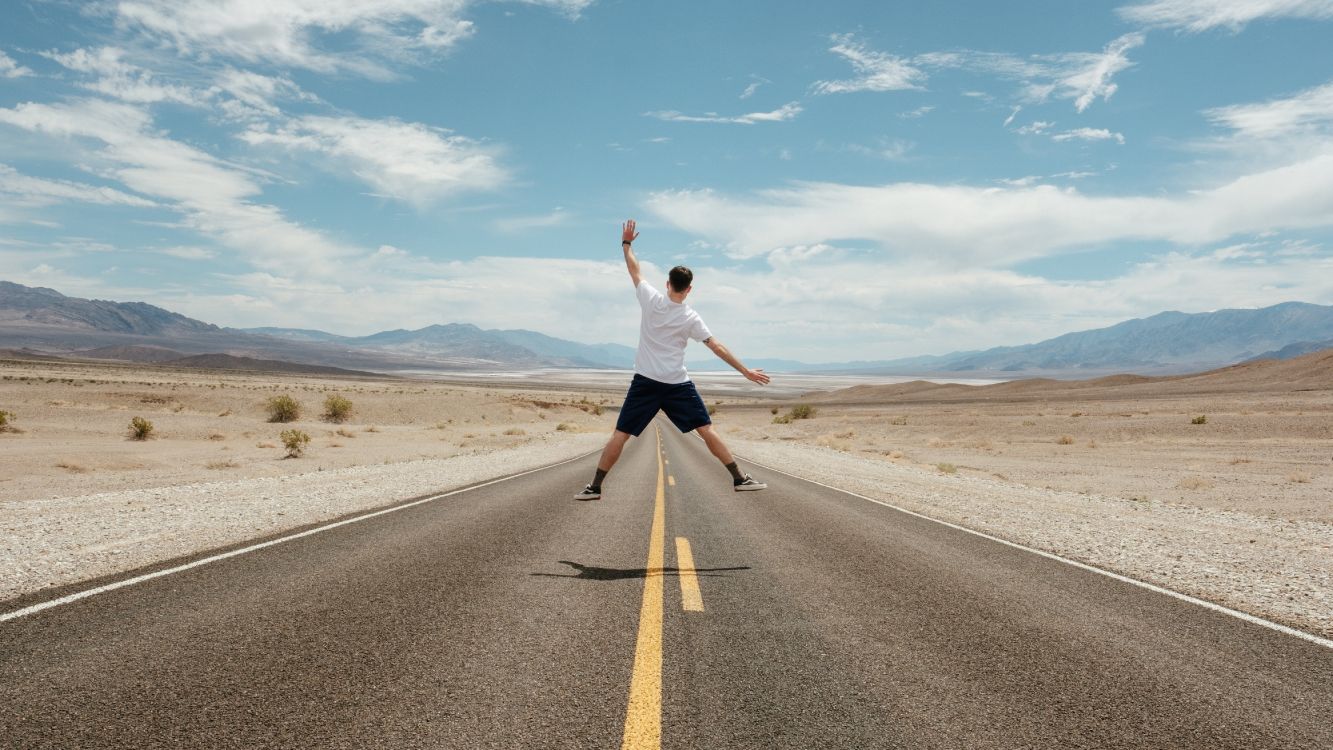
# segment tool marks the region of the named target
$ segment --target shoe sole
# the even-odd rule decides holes
[[[767,484],[761,484],[759,485],[744,485],[734,486],[734,491],[738,492],[745,491],[757,491],[767,489]]]
[[[601,494],[593,495],[584,495],[580,494],[574,496],[574,499],[579,500],[592,500],[601,498]]]

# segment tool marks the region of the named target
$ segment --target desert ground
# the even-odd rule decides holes
[[[1190,377],[1148,379],[1125,376],[1091,381],[1021,381],[981,387],[922,383],[858,387],[795,397],[786,392],[703,390],[719,429],[741,456],[930,515],[1327,635],[1333,633],[1333,363],[1332,353]],[[623,391],[600,382],[581,390],[564,383],[488,383],[176,369],[142,365],[0,359],[0,409],[14,415],[0,438],[0,525],[8,537],[0,552],[0,600],[125,570],[595,451],[612,428]],[[266,402],[284,394],[301,403],[301,417],[289,423],[270,423]],[[327,396],[349,398],[353,412],[340,424],[320,418]],[[279,434],[298,428],[313,438],[301,457],[288,457]],[[137,415],[154,423],[148,440],[130,438],[130,420]]]

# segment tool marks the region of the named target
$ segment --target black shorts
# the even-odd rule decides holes
[[[639,436],[660,410],[665,412],[674,425],[683,433],[687,433],[699,427],[711,424],[711,419],[704,403],[691,381],[675,384],[662,383],[636,373],[632,380],[617,421],[616,430]]]

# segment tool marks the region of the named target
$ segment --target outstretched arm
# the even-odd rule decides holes
[[[639,236],[635,229],[635,221],[631,218],[622,226],[622,248],[630,277],[636,288],[639,286],[641,280],[639,264],[632,250],[632,242]]]
[[[750,369],[745,366],[731,353],[729,349],[713,336],[704,341],[713,353],[753,382],[766,386],[770,381],[769,376],[761,369]]]

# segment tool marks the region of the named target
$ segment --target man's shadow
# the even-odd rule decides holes
[[[671,575],[678,576],[681,571],[677,567],[665,567],[658,569],[638,568],[620,569],[585,565],[577,562],[562,560],[557,561],[572,568],[576,572],[563,574],[535,572],[529,575],[545,577],[563,577],[587,580],[608,581],[642,578],[646,578],[650,575]],[[706,568],[696,568],[695,573],[702,577],[713,577],[706,574],[728,571],[749,570],[750,566],[738,566],[734,567]]]

